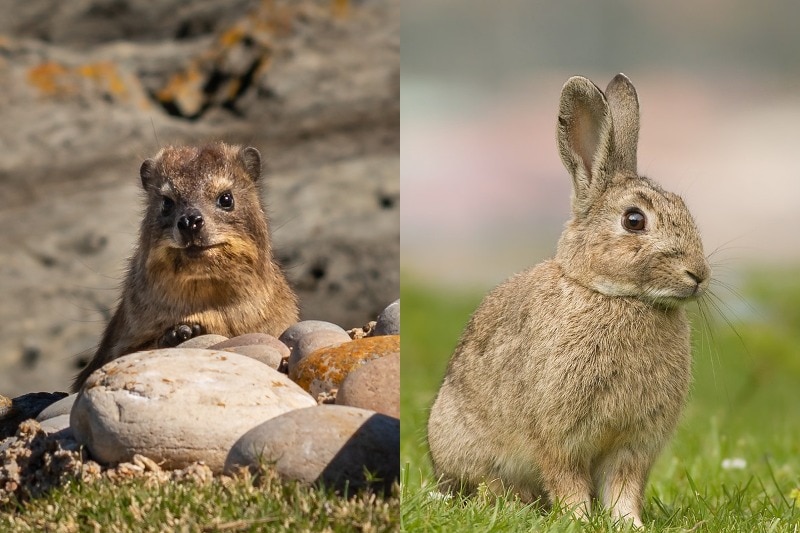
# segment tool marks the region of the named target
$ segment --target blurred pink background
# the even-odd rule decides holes
[[[596,3],[588,7],[574,1],[558,2],[558,6],[535,2],[411,2],[403,5],[401,103],[401,265],[405,276],[443,284],[486,287],[553,254],[560,230],[569,216],[570,179],[557,154],[555,131],[560,89],[569,76],[581,73],[603,88],[617,72],[626,72],[638,90],[642,116],[638,171],[684,197],[698,222],[707,252],[722,248],[713,258],[719,275],[735,285],[738,274],[750,267],[800,264],[800,169],[795,161],[800,143],[800,39],[786,19],[800,20],[800,8],[786,2],[766,2],[757,10],[744,2],[678,2],[663,6],[626,1]]]

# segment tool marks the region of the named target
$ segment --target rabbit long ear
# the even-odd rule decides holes
[[[558,121],[558,142],[561,159],[573,178],[573,188],[572,207],[575,214],[583,213],[592,204],[594,197],[605,189],[611,179],[608,170],[609,156],[613,150],[612,127],[612,115],[603,93],[589,80],[583,77],[576,76],[569,79],[562,89]]]
[[[637,174],[637,148],[640,122],[639,117],[639,104],[637,94],[633,85],[625,75],[621,73],[613,77],[606,90],[605,95],[611,112],[613,124],[614,154],[617,169]]]

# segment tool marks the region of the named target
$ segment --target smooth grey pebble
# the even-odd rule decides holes
[[[279,340],[292,350],[294,349],[301,338],[311,332],[323,330],[338,331],[347,334],[345,330],[339,326],[330,322],[315,320],[306,320],[297,323],[291,326],[280,335]]]
[[[70,414],[68,413],[52,417],[40,422],[41,428],[48,434],[57,433],[68,429],[71,436],[70,423]]]
[[[303,359],[315,351],[319,349],[352,341],[350,337],[345,331],[327,330],[323,329],[310,332],[301,337],[289,356],[288,365],[289,371]]]
[[[214,345],[228,340],[228,338],[224,336],[215,334],[208,334],[202,335],[190,339],[178,345],[177,348],[187,348],[206,349]]]
[[[398,299],[385,308],[378,317],[373,331],[372,336],[395,335],[400,335],[400,300]]]
[[[373,411],[346,406],[332,405],[319,406],[293,410],[266,421],[247,432],[232,446],[225,461],[225,473],[232,473],[240,466],[258,466],[264,464],[273,464],[278,474],[287,479],[322,485],[341,491],[348,490],[349,494],[367,487],[383,489],[384,493],[389,493],[393,484],[399,477],[400,462],[399,455],[399,420]],[[369,472],[373,477],[368,477],[364,471]]]
[[[282,353],[274,347],[270,345],[260,344],[237,346],[228,348],[224,348],[223,351],[241,354],[256,360],[265,364],[272,368],[277,369],[280,365],[284,357]]]
[[[37,421],[42,422],[49,419],[64,415],[69,415],[78,393],[73,393],[50,405],[43,410],[36,418]]]

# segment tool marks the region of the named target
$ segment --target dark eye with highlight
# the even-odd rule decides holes
[[[635,233],[640,233],[646,230],[646,216],[642,211],[637,208],[631,208],[626,210],[622,218],[622,225],[625,230]]]
[[[233,209],[234,205],[234,200],[233,195],[229,192],[225,192],[219,196],[217,200],[217,204],[221,209],[229,211]]]
[[[174,201],[170,198],[166,196],[162,196],[161,210],[161,214],[164,216],[170,215],[173,210],[175,205]]]

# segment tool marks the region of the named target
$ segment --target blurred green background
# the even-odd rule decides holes
[[[638,171],[684,197],[698,223],[717,281],[702,313],[693,305],[695,384],[676,438],[654,468],[645,509],[661,523],[692,527],[693,519],[710,527],[725,505],[734,516],[722,529],[747,515],[743,531],[792,516],[800,480],[800,416],[794,408],[800,385],[800,178],[794,159],[800,140],[796,127],[800,119],[800,4],[786,1],[753,2],[700,0],[660,3],[619,0],[588,2],[411,0],[403,3],[401,27],[401,247],[401,279],[403,306],[402,418],[401,461],[407,466],[405,528],[452,519],[449,509],[416,497],[432,483],[425,441],[426,415],[462,328],[485,293],[503,279],[552,255],[569,211],[570,180],[557,155],[555,130],[559,93],[568,76],[582,73],[603,88],[617,72],[626,72],[638,90],[642,115]]]

